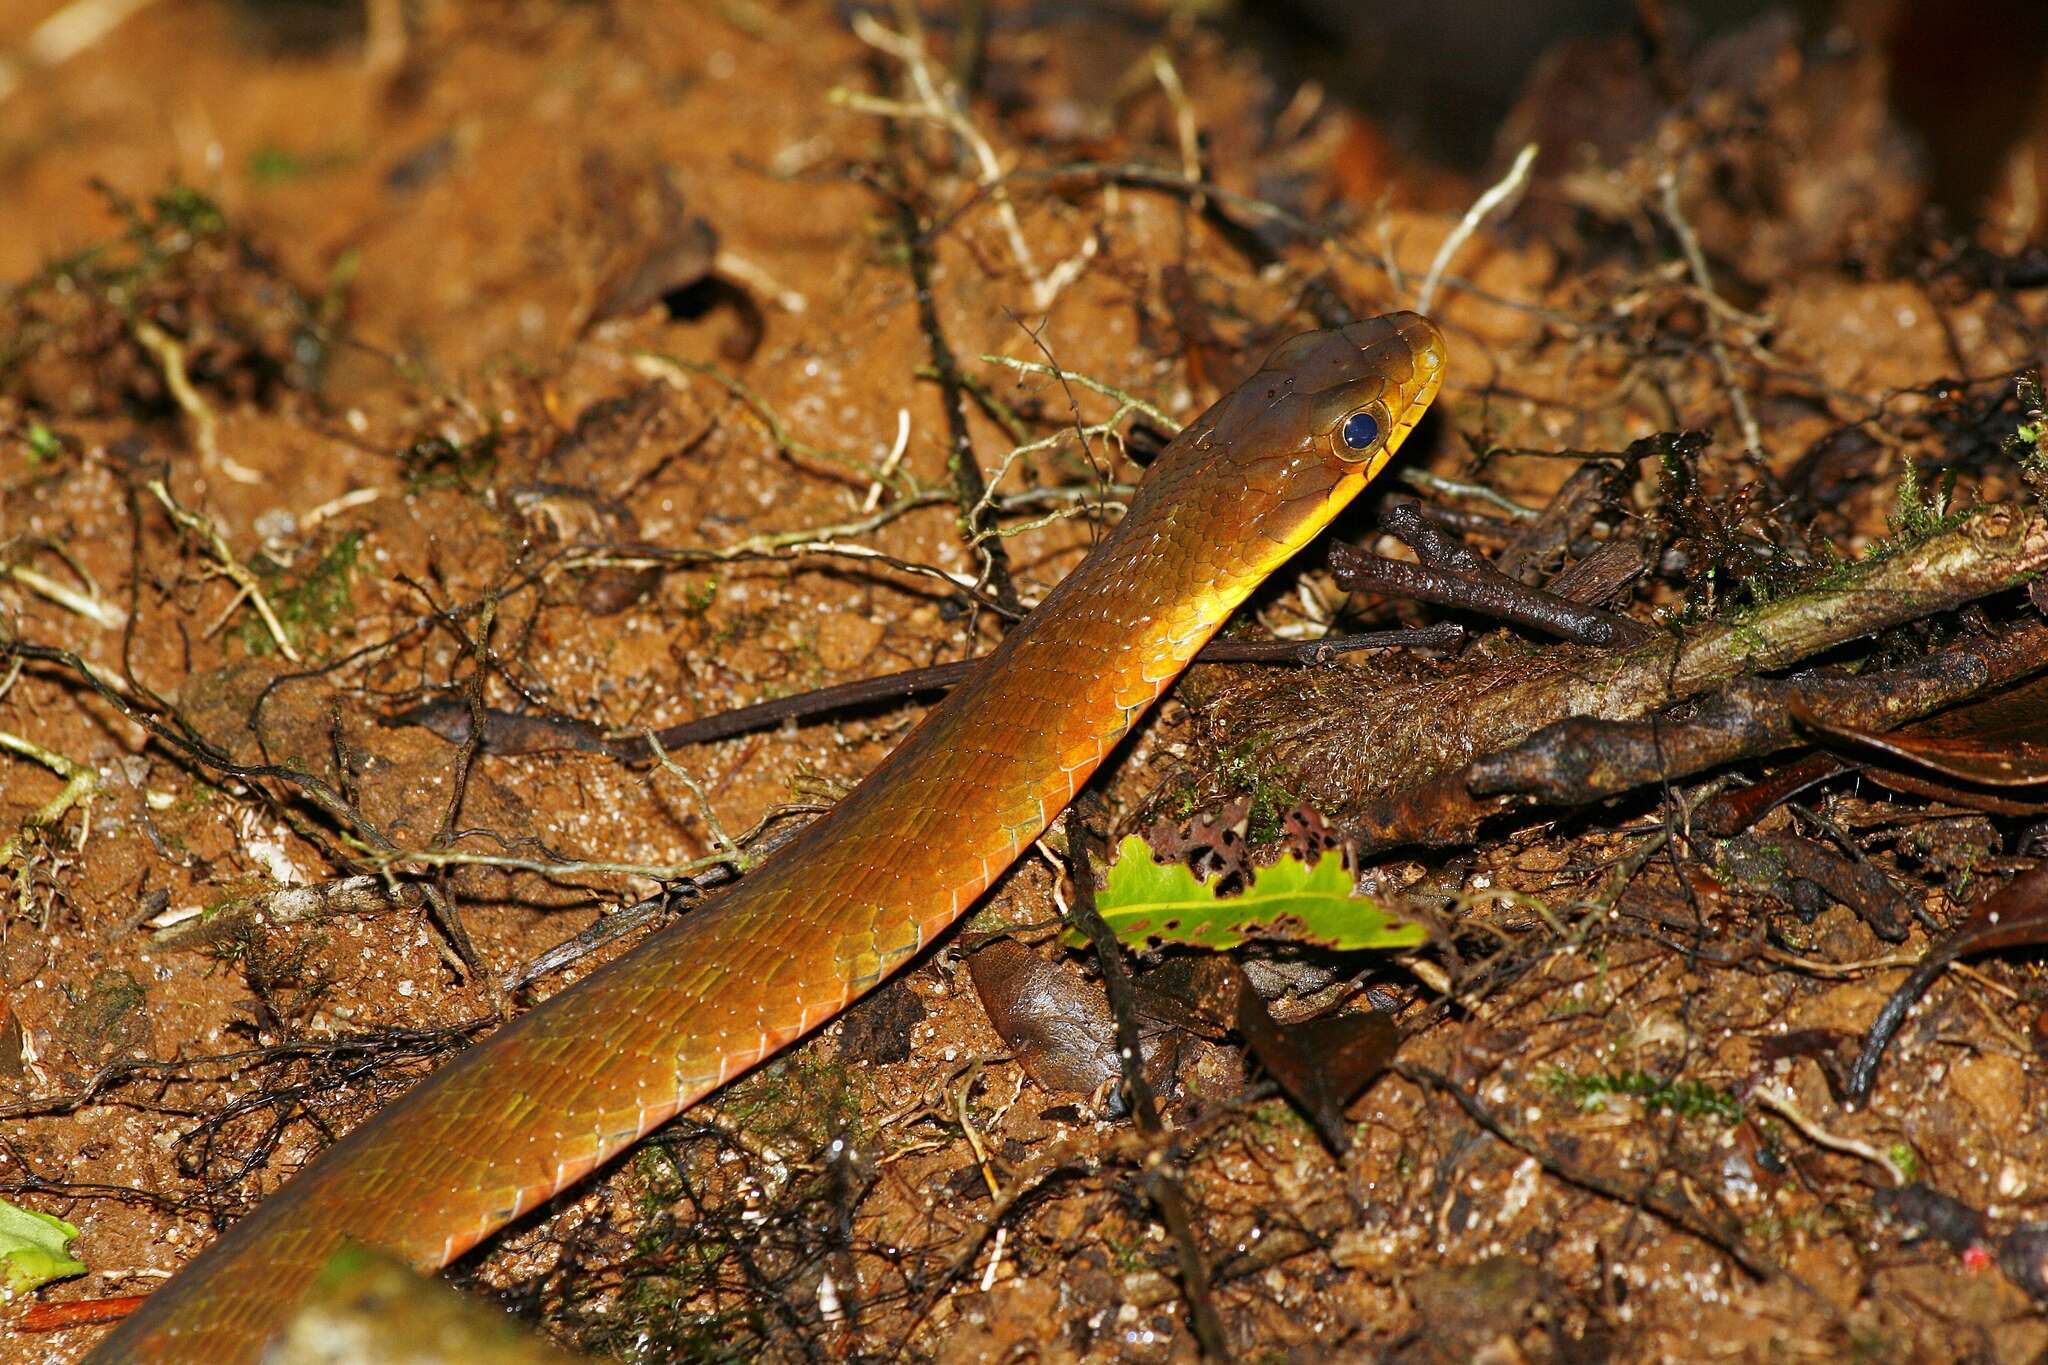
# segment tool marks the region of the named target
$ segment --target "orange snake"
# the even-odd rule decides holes
[[[697,1100],[828,1022],[950,926],[1041,832],[1214,631],[1265,577],[1319,532],[1385,464],[1437,393],[1446,360],[1441,335],[1424,317],[1396,314],[1284,342],[1258,372],[1199,416],[1154,460],[1121,522],[960,687],[830,812],[739,885],[471,1048],[339,1141],[193,1261],[100,1344],[91,1361],[251,1362],[345,1236],[430,1268],[443,1265],[519,1214],[573,1183]]]

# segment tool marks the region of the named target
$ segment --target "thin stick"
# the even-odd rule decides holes
[[[911,420],[909,408],[899,408],[897,436],[892,448],[879,467],[876,479],[870,484],[860,509],[865,514],[871,514],[878,508],[886,480],[893,476],[906,453],[911,429]]]
[[[1499,619],[1532,627],[1574,642],[1612,649],[1633,647],[1653,638],[1649,629],[1626,617],[1581,605],[1490,571],[1485,577],[1380,557],[1339,542],[1330,546],[1330,565],[1338,586],[1348,592],[1371,592],[1473,611]]]
[[[1121,389],[1078,372],[1061,369],[1041,362],[994,354],[984,354],[979,358],[985,362],[1004,366],[1026,373],[1040,374],[1064,381],[1071,381],[1100,394],[1113,398],[1142,413],[1159,425],[1170,435],[1178,435],[1182,425],[1152,404]]]
[[[1397,476],[1401,481],[1418,490],[1444,496],[1470,499],[1484,502],[1502,512],[1514,522],[1531,522],[1540,519],[1541,513],[1514,501],[1487,485],[1451,479],[1412,467],[1402,467]]]
[[[1866,1142],[1829,1133],[1801,1111],[1787,1092],[1768,1085],[1756,1088],[1750,1095],[1752,1102],[1779,1115],[1816,1145],[1841,1153],[1858,1157],[1884,1169],[1896,1188],[1910,1183],[1907,1174],[1891,1155]]]
[[[1457,253],[1488,217],[1518,196],[1525,187],[1539,148],[1534,142],[1524,145],[1507,173],[1475,201],[1460,221],[1445,238],[1432,262],[1416,297],[1416,309],[1426,314],[1431,310],[1446,271]]]
[[[89,620],[104,629],[114,629],[126,624],[125,612],[99,599],[97,592],[81,593],[23,564],[0,564],[0,573],[13,578],[24,587]]]
[[[153,323],[141,319],[133,323],[131,329],[138,342],[157,359],[169,391],[191,426],[194,444],[207,468],[216,467],[236,482],[252,485],[263,483],[263,474],[224,455],[218,444],[218,418],[190,380],[182,345]]]
[[[1066,817],[1074,899],[1068,918],[1092,943],[1115,1019],[1119,1060],[1134,1119],[1152,1149],[1145,1162],[1144,1186],[1175,1246],[1183,1291],[1202,1354],[1213,1360],[1229,1360],[1228,1341],[1211,1295],[1209,1272],[1197,1246],[1184,1190],[1169,1160],[1170,1143],[1145,1071],[1134,987],[1122,947],[1097,910],[1090,843],[1094,838],[1085,808],[1099,803],[1086,796]]]
[[[920,38],[891,30],[867,13],[856,13],[851,23],[856,37],[902,62],[917,98],[911,101],[888,100],[838,88],[828,93],[829,101],[857,111],[887,117],[928,120],[948,129],[966,146],[975,163],[980,187],[990,196],[1012,255],[1031,287],[1033,311],[1044,313],[1054,302],[1033,255],[1004,181],[1005,175],[991,145],[964,112],[958,87],[949,79],[934,74]]]
[[[149,481],[147,487],[180,528],[205,540],[222,574],[230,579],[253,606],[283,657],[294,663],[303,662],[253,573],[235,557],[218,525],[210,518],[183,508],[172,496],[161,477]]]
[[[1676,173],[1667,167],[1658,177],[1662,212],[1678,241],[1696,286],[1709,300],[1717,300],[1708,266],[1695,234],[1680,207]],[[1711,356],[1742,434],[1745,451],[1751,455],[1761,454],[1761,434],[1745,395],[1736,380],[1728,352],[1717,323],[1718,310],[1709,308],[1707,334]]]
[[[654,732],[653,737],[663,749],[717,741],[789,721],[949,689],[968,679],[986,660],[981,656],[821,688],[708,715]],[[1305,641],[1271,640],[1213,640],[1194,659],[1197,664],[1269,662],[1320,665],[1355,651],[1398,648],[1455,648],[1464,641],[1465,631],[1455,624],[1373,632]],[[613,736],[592,723],[568,716],[485,710],[483,752],[510,755],[565,749],[605,753],[633,763],[651,757],[647,731]],[[453,743],[463,743],[473,722],[469,706],[457,698],[442,698],[390,715],[382,723],[392,726],[421,725]]]
[[[63,755],[7,731],[0,731],[0,748],[29,759],[49,769],[63,779],[65,784],[61,791],[24,820],[16,833],[0,844],[0,867],[10,865],[20,848],[22,835],[31,830],[50,826],[60,819],[72,806],[89,800],[97,788],[96,772],[91,766],[78,764]],[[82,845],[87,834],[82,827],[79,836]]]

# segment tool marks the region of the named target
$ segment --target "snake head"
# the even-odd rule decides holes
[[[1175,443],[1181,449],[1156,461],[1146,484],[1238,480],[1253,500],[1268,500],[1280,510],[1274,530],[1292,540],[1294,515],[1324,520],[1381,471],[1426,410],[1441,386],[1448,352],[1435,324],[1415,313],[1398,312],[1337,328],[1305,333],[1275,347],[1261,369],[1192,422]]]
[[[1156,570],[1163,575],[1195,575],[1216,589],[1199,614],[1204,621],[1313,538],[1387,463],[1436,395],[1446,366],[1447,350],[1437,327],[1416,313],[1395,313],[1342,327],[1303,334],[1278,345],[1262,368],[1193,420],[1151,464],[1116,534],[1132,547],[1125,553],[1184,562]]]
[[[1442,381],[1445,359],[1444,340],[1434,324],[1420,315],[1402,311],[1339,328],[1303,334],[1279,345],[1268,358],[1258,379],[1286,399],[1287,417],[1303,433],[1309,446],[1342,466],[1354,467],[1368,481],[1379,472],[1432,401]]]
[[[1426,317],[1410,312],[1396,312],[1342,327],[1299,334],[1276,347],[1256,372],[1188,425],[1174,444],[1182,450],[1179,461],[1162,456],[1153,469],[1223,459],[1246,465],[1283,454],[1293,459],[1315,454],[1331,476],[1372,478],[1402,443],[1436,395],[1444,374],[1447,350],[1441,333]]]

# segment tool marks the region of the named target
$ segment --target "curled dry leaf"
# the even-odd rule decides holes
[[[1965,783],[2002,788],[2048,786],[2048,678],[2038,678],[2022,686],[1895,731],[1884,732],[1830,721],[1827,717],[1796,708],[1795,715],[1810,729],[1853,748],[1874,750],[1908,766]],[[1874,770],[1874,780],[1885,780]]]
[[[1115,1023],[1102,989],[1053,964],[1014,939],[999,936],[968,956],[969,974],[990,1022],[1035,1084],[1054,1094],[1092,1095],[1120,1079]]]

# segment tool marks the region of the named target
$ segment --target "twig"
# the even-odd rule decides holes
[[[1472,765],[1469,777],[1475,793],[1524,793],[1556,804],[1586,804],[1646,782],[1677,780],[1808,740],[1796,712],[1826,715],[1842,726],[1891,728],[2039,671],[2048,652],[2048,625],[2020,624],[1994,639],[1965,640],[1898,667],[1853,678],[1816,672],[1782,678],[1741,678],[1694,703],[1686,720],[1606,721],[1587,716],[1564,720]]]
[[[1174,113],[1176,140],[1180,156],[1182,172],[1189,182],[1199,183],[1202,176],[1199,130],[1194,112],[1179,74],[1168,55],[1163,50],[1155,49],[1151,55],[1152,72]],[[1204,197],[1198,192],[1190,197],[1190,205],[1198,214],[1206,208]]]
[[[1781,1274],[1778,1267],[1743,1241],[1739,1230],[1718,1228],[1692,1207],[1658,1191],[1651,1181],[1634,1189],[1565,1162],[1543,1145],[1498,1117],[1478,1096],[1439,1073],[1408,1059],[1395,1059],[1388,1068],[1416,1084],[1429,1086],[1452,1099],[1474,1122],[1501,1141],[1535,1160],[1542,1169],[1560,1180],[1616,1202],[1642,1210],[1716,1247],[1752,1276],[1768,1282]]]
[[[90,800],[97,788],[97,778],[94,768],[76,763],[63,755],[9,732],[0,731],[0,748],[12,752],[48,768],[65,782],[61,791],[27,817],[13,834],[0,844],[0,867],[10,866],[20,848],[22,837],[26,832],[54,824],[74,805]],[[78,835],[81,847],[87,835],[87,828],[82,826]]]
[[[544,975],[566,968],[598,949],[654,920],[678,900],[693,903],[704,893],[730,884],[786,845],[808,825],[789,816],[820,813],[817,807],[782,806],[770,810],[752,829],[738,837],[736,848],[742,850],[682,877],[667,881],[659,893],[604,915],[586,929],[536,956],[502,983],[507,991],[523,990]]]
[[[422,899],[419,888],[408,884],[394,888],[382,877],[358,874],[310,886],[284,886],[229,901],[209,913],[201,907],[166,912],[145,922],[157,931],[151,945],[167,949],[193,948],[219,942],[251,925],[276,927],[349,915],[364,915],[395,908],[415,908]]]
[[[1761,1085],[1749,1092],[1751,1101],[1779,1115],[1816,1145],[1866,1160],[1885,1170],[1895,1186],[1902,1187],[1910,1183],[1910,1177],[1893,1156],[1863,1141],[1829,1133],[1801,1111],[1788,1093],[1772,1085]]]
[[[1512,520],[1520,522],[1532,522],[1540,519],[1541,513],[1512,500],[1489,486],[1446,478],[1416,467],[1404,465],[1396,475],[1401,481],[1419,490],[1446,497],[1456,497],[1482,501],[1502,512]]]
[[[1174,1242],[1184,1293],[1200,1348],[1212,1360],[1230,1359],[1228,1341],[1210,1293],[1208,1269],[1195,1240],[1190,1213],[1178,1178],[1169,1163],[1166,1134],[1144,1067],[1135,991],[1121,945],[1096,909],[1093,862],[1089,845],[1094,837],[1085,811],[1095,800],[1086,796],[1066,815],[1073,899],[1069,920],[1090,939],[1115,1017],[1119,1062],[1135,1119],[1150,1148],[1144,1163],[1145,1188]]]
[[[1128,511],[1128,503],[1110,498],[1104,498],[1091,502],[1079,503],[1054,510],[1031,520],[1011,525],[987,528],[977,536],[977,541],[992,538],[1006,540],[1032,532],[1061,521],[1082,517],[1098,517],[1109,512],[1122,513]]]
[[[182,345],[149,320],[135,320],[130,327],[138,342],[156,358],[163,373],[167,389],[191,425],[194,443],[206,468],[217,467],[236,482],[251,485],[263,483],[263,474],[224,455],[217,440],[218,418],[190,380]]]
[[[1042,362],[995,354],[983,354],[979,358],[984,362],[1008,367],[1024,373],[1042,374],[1063,381],[1071,381],[1117,401],[1142,413],[1157,424],[1171,436],[1179,433],[1182,425],[1152,404],[1121,389],[1081,373],[1050,365]]]
[[[217,524],[210,518],[183,508],[172,496],[162,478],[155,478],[148,481],[147,488],[180,528],[203,539],[212,553],[221,573],[235,583],[242,597],[250,602],[282,655],[293,663],[302,662],[286,631],[253,573],[236,558]]]
[[[459,958],[462,972],[483,985],[488,999],[503,1014],[509,1002],[488,970],[468,933],[452,881],[445,869],[426,890],[427,904]],[[494,590],[485,594],[473,636],[449,622],[449,631],[475,663],[466,689],[465,702],[473,717],[482,715],[484,685],[491,668],[490,638],[496,622],[498,596]],[[458,820],[466,798],[477,749],[474,739],[457,746],[447,800],[431,845],[436,848],[450,848],[458,838]]]
[[[1487,217],[1518,196],[1525,186],[1539,149],[1535,142],[1523,146],[1506,174],[1478,198],[1446,237],[1435,255],[1416,297],[1416,310],[1426,314],[1431,310],[1445,273],[1454,257]]]
[[[867,483],[880,482],[899,489],[904,499],[916,498],[924,492],[914,480],[898,468],[885,473],[879,465],[838,449],[812,444],[794,437],[775,408],[748,385],[712,363],[687,360],[660,352],[634,351],[630,353],[637,373],[685,388],[682,374],[695,374],[708,378],[728,391],[760,419],[777,449],[790,456],[836,465],[851,472]]]
[[[820,688],[700,717],[655,731],[651,737],[665,748],[712,742],[798,719],[949,689],[971,677],[987,658],[983,656]],[[1414,629],[1382,631],[1307,640],[1213,640],[1193,660],[1198,664],[1271,662],[1319,665],[1356,651],[1401,648],[1453,649],[1465,640],[1465,630],[1453,624]],[[578,717],[486,709],[482,752],[514,755],[566,749],[609,754],[627,761],[644,761],[653,756],[646,731],[618,736]],[[462,743],[474,725],[470,709],[461,699],[441,698],[384,717],[385,726],[423,726],[452,743]]]
[[[573,547],[569,553],[548,563],[539,573],[540,581],[550,581],[564,573],[593,568],[655,569],[746,560],[786,560],[812,555],[847,558],[881,564],[904,573],[931,578],[1012,620],[1024,615],[1025,606],[1007,607],[982,590],[975,577],[898,557],[856,542],[821,537],[864,533],[896,519],[913,506],[946,502],[944,494],[935,494],[917,504],[895,503],[858,522],[786,533],[765,533],[724,549],[693,547],[672,550],[654,546],[634,546],[629,551],[607,550],[592,554],[587,547]]]
[[[1560,653],[1544,668],[1519,660],[1478,664],[1456,672],[1399,681],[1333,669],[1308,690],[1285,678],[1255,683],[1237,694],[1213,726],[1262,736],[1265,772],[1371,849],[1386,848],[1385,839],[1456,840],[1506,803],[1473,798],[1476,790],[1536,790],[1519,775],[1465,766],[1523,743],[1547,727],[1595,720],[1640,722],[1663,708],[1730,684],[1733,678],[1782,670],[1808,657],[1896,624],[1958,607],[2048,571],[2048,513],[1993,503],[1971,513],[1960,525],[1881,557],[1831,570],[1820,584],[1676,637],[1608,654]],[[1969,649],[1981,657],[1993,651],[1986,641]],[[2031,628],[2019,625],[2006,633],[2031,636]]]
[[[651,731],[644,731],[641,737],[654,756],[659,767],[678,779],[695,799],[711,836],[714,851],[726,859],[737,862],[741,851],[730,837],[719,818],[706,790],[689,771],[670,757],[657,734]]]
[[[1695,234],[1680,207],[1676,172],[1667,166],[1657,177],[1663,214],[1678,241],[1697,289],[1710,299],[1717,298],[1708,266]],[[1721,336],[1715,309],[1708,312],[1707,337],[1711,356],[1741,432],[1746,453],[1757,456],[1762,450],[1761,434],[1745,395],[1735,377],[1726,346]]]
[[[1976,906],[1964,924],[1934,945],[1893,992],[1872,1023],[1843,1088],[1845,1099],[1852,1105],[1863,1103],[1873,1088],[1879,1066],[1891,1041],[1909,1012],[1938,976],[1965,955],[2002,948],[2039,945],[2048,934],[2044,929],[2042,907],[2048,904],[2048,861],[2015,878]]]
[[[406,868],[433,868],[476,866],[534,873],[557,881],[572,876],[603,874],[645,878],[654,881],[675,881],[729,861],[730,854],[719,853],[668,863],[656,864],[569,858],[539,858],[469,852],[458,849],[408,849],[395,847],[366,855],[366,861],[390,874]]]
[[[853,33],[863,41],[902,62],[916,96],[912,101],[885,100],[840,88],[828,93],[828,100],[848,108],[885,117],[930,121],[948,129],[966,146],[975,163],[981,188],[990,195],[1011,252],[1031,288],[1033,311],[1043,313],[1049,309],[1055,295],[1041,275],[1004,182],[1004,174],[993,149],[964,112],[958,87],[949,79],[934,72],[919,36],[894,32],[865,12],[856,12],[852,21]]]
[[[1329,552],[1330,566],[1338,586],[1349,592],[1372,592],[1463,609],[1529,626],[1573,642],[1608,648],[1627,648],[1652,638],[1651,631],[1628,618],[1583,605],[1505,577],[1485,564],[1482,573],[1466,574],[1381,557],[1340,542],[1332,542]]]
[[[803,293],[785,285],[757,263],[730,250],[721,248],[714,257],[714,268],[717,273],[729,276],[760,294],[774,300],[786,313],[802,316],[808,309],[808,299]]]
[[[906,196],[898,199],[898,213],[908,245],[908,260],[919,317],[933,368],[938,373],[948,431],[948,470],[951,475],[962,535],[982,560],[982,576],[1001,605],[1013,611],[1022,605],[1010,572],[1008,551],[1001,541],[980,536],[988,520],[983,508],[987,487],[967,422],[965,397],[956,362],[940,318],[933,286],[931,245],[922,238],[917,212]]]
[[[1350,232],[1340,233],[1258,197],[1237,192],[1212,181],[1191,182],[1178,173],[1147,164],[1077,161],[1044,168],[1019,169],[1008,176],[1007,181],[1055,181],[1067,187],[1089,183],[1125,186],[1208,201],[1208,216],[1231,244],[1262,268],[1274,259],[1257,234],[1217,210],[1221,205],[1264,224],[1272,224],[1388,276],[1391,282],[1401,278],[1389,254],[1361,248]],[[1579,338],[1599,329],[1577,315],[1519,297],[1510,297],[1483,288],[1467,278],[1446,274],[1441,283],[1454,286],[1470,297],[1540,321],[1567,338]],[[953,218],[966,210],[956,207]]]
[[[877,510],[887,480],[893,476],[907,450],[911,427],[910,409],[905,407],[898,410],[898,430],[894,444],[878,468],[875,480],[870,484],[861,507],[863,513],[870,514]]]
[[[13,578],[24,587],[83,617],[104,629],[118,629],[126,623],[126,615],[120,609],[105,602],[98,596],[97,587],[86,577],[89,592],[81,593],[21,563],[0,563],[0,573]]]

